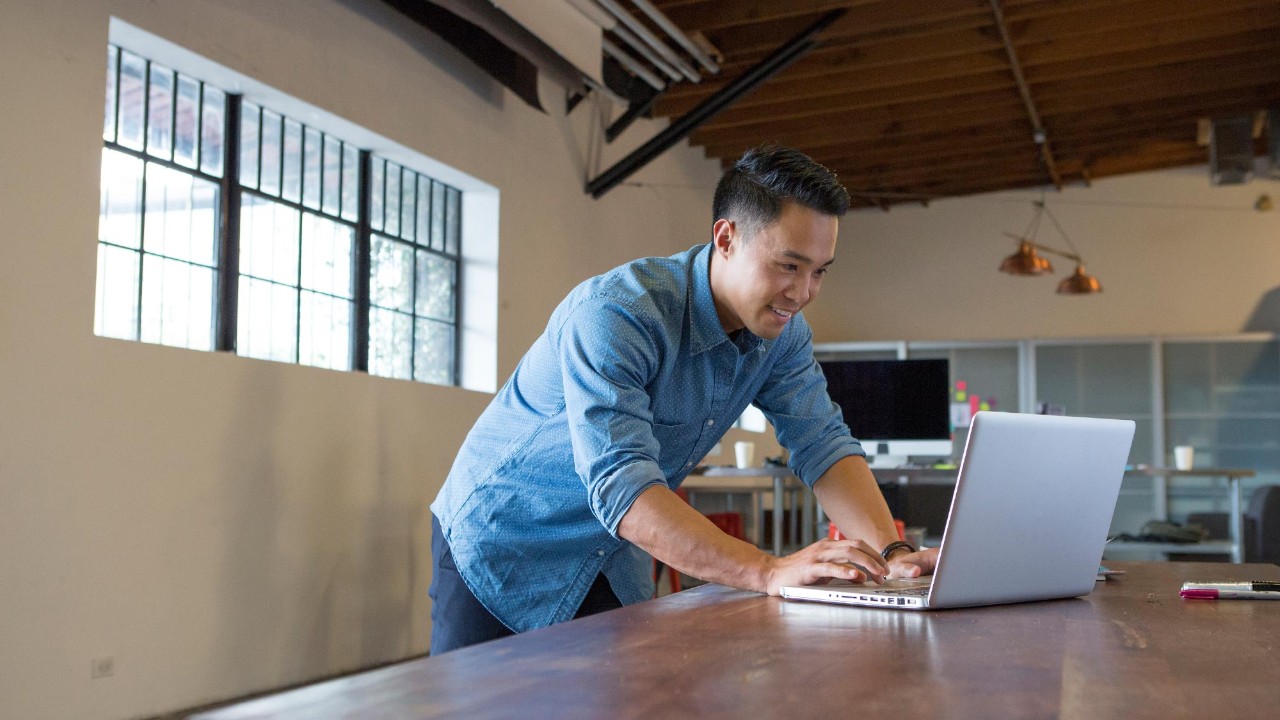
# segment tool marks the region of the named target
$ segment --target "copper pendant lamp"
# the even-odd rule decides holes
[[[1035,203],[1036,211],[1031,224],[1023,235],[1004,233],[1019,242],[1018,250],[1004,259],[999,268],[1001,272],[1022,276],[1037,276],[1050,273],[1054,270],[1049,260],[1038,254],[1037,250],[1075,261],[1077,265],[1074,273],[1059,283],[1057,290],[1058,294],[1077,295],[1100,293],[1102,289],[1097,279],[1085,272],[1083,259],[1044,202],[1040,200]],[[1035,241],[1035,235],[1042,218],[1046,214],[1073,252],[1067,252],[1049,247]]]
[[[1078,264],[1073,274],[1062,280],[1059,284],[1057,290],[1057,294],[1068,294],[1068,295],[1097,293],[1102,291],[1099,281],[1094,277],[1086,273],[1083,264]]]
[[[1015,275],[1036,276],[1053,272],[1051,261],[1037,254],[1035,245],[1027,240],[1022,240],[1016,253],[1004,258],[999,271]]]

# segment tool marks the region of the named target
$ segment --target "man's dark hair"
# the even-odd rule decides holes
[[[777,220],[781,213],[784,201],[793,201],[818,212],[838,217],[843,216],[850,205],[850,196],[832,172],[797,150],[767,144],[749,150],[725,172],[717,185],[713,202],[713,222],[722,218],[732,220],[742,226],[748,237]]]

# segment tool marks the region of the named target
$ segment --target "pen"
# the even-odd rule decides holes
[[[1280,582],[1264,581],[1243,581],[1241,582],[1186,582],[1182,585],[1180,596],[1185,599],[1247,599],[1280,600]]]

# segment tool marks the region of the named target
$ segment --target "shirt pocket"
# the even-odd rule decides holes
[[[699,438],[701,428],[699,423],[689,422],[671,424],[656,421],[652,424],[654,437],[659,447],[659,466],[668,478],[678,475],[687,463]]]

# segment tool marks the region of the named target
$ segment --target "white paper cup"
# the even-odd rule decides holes
[[[754,442],[744,441],[739,441],[734,444],[735,459],[737,467],[745,469],[753,466],[755,445]]]
[[[1183,471],[1191,470],[1193,466],[1194,456],[1194,448],[1191,446],[1175,446],[1174,453],[1175,469]]]

